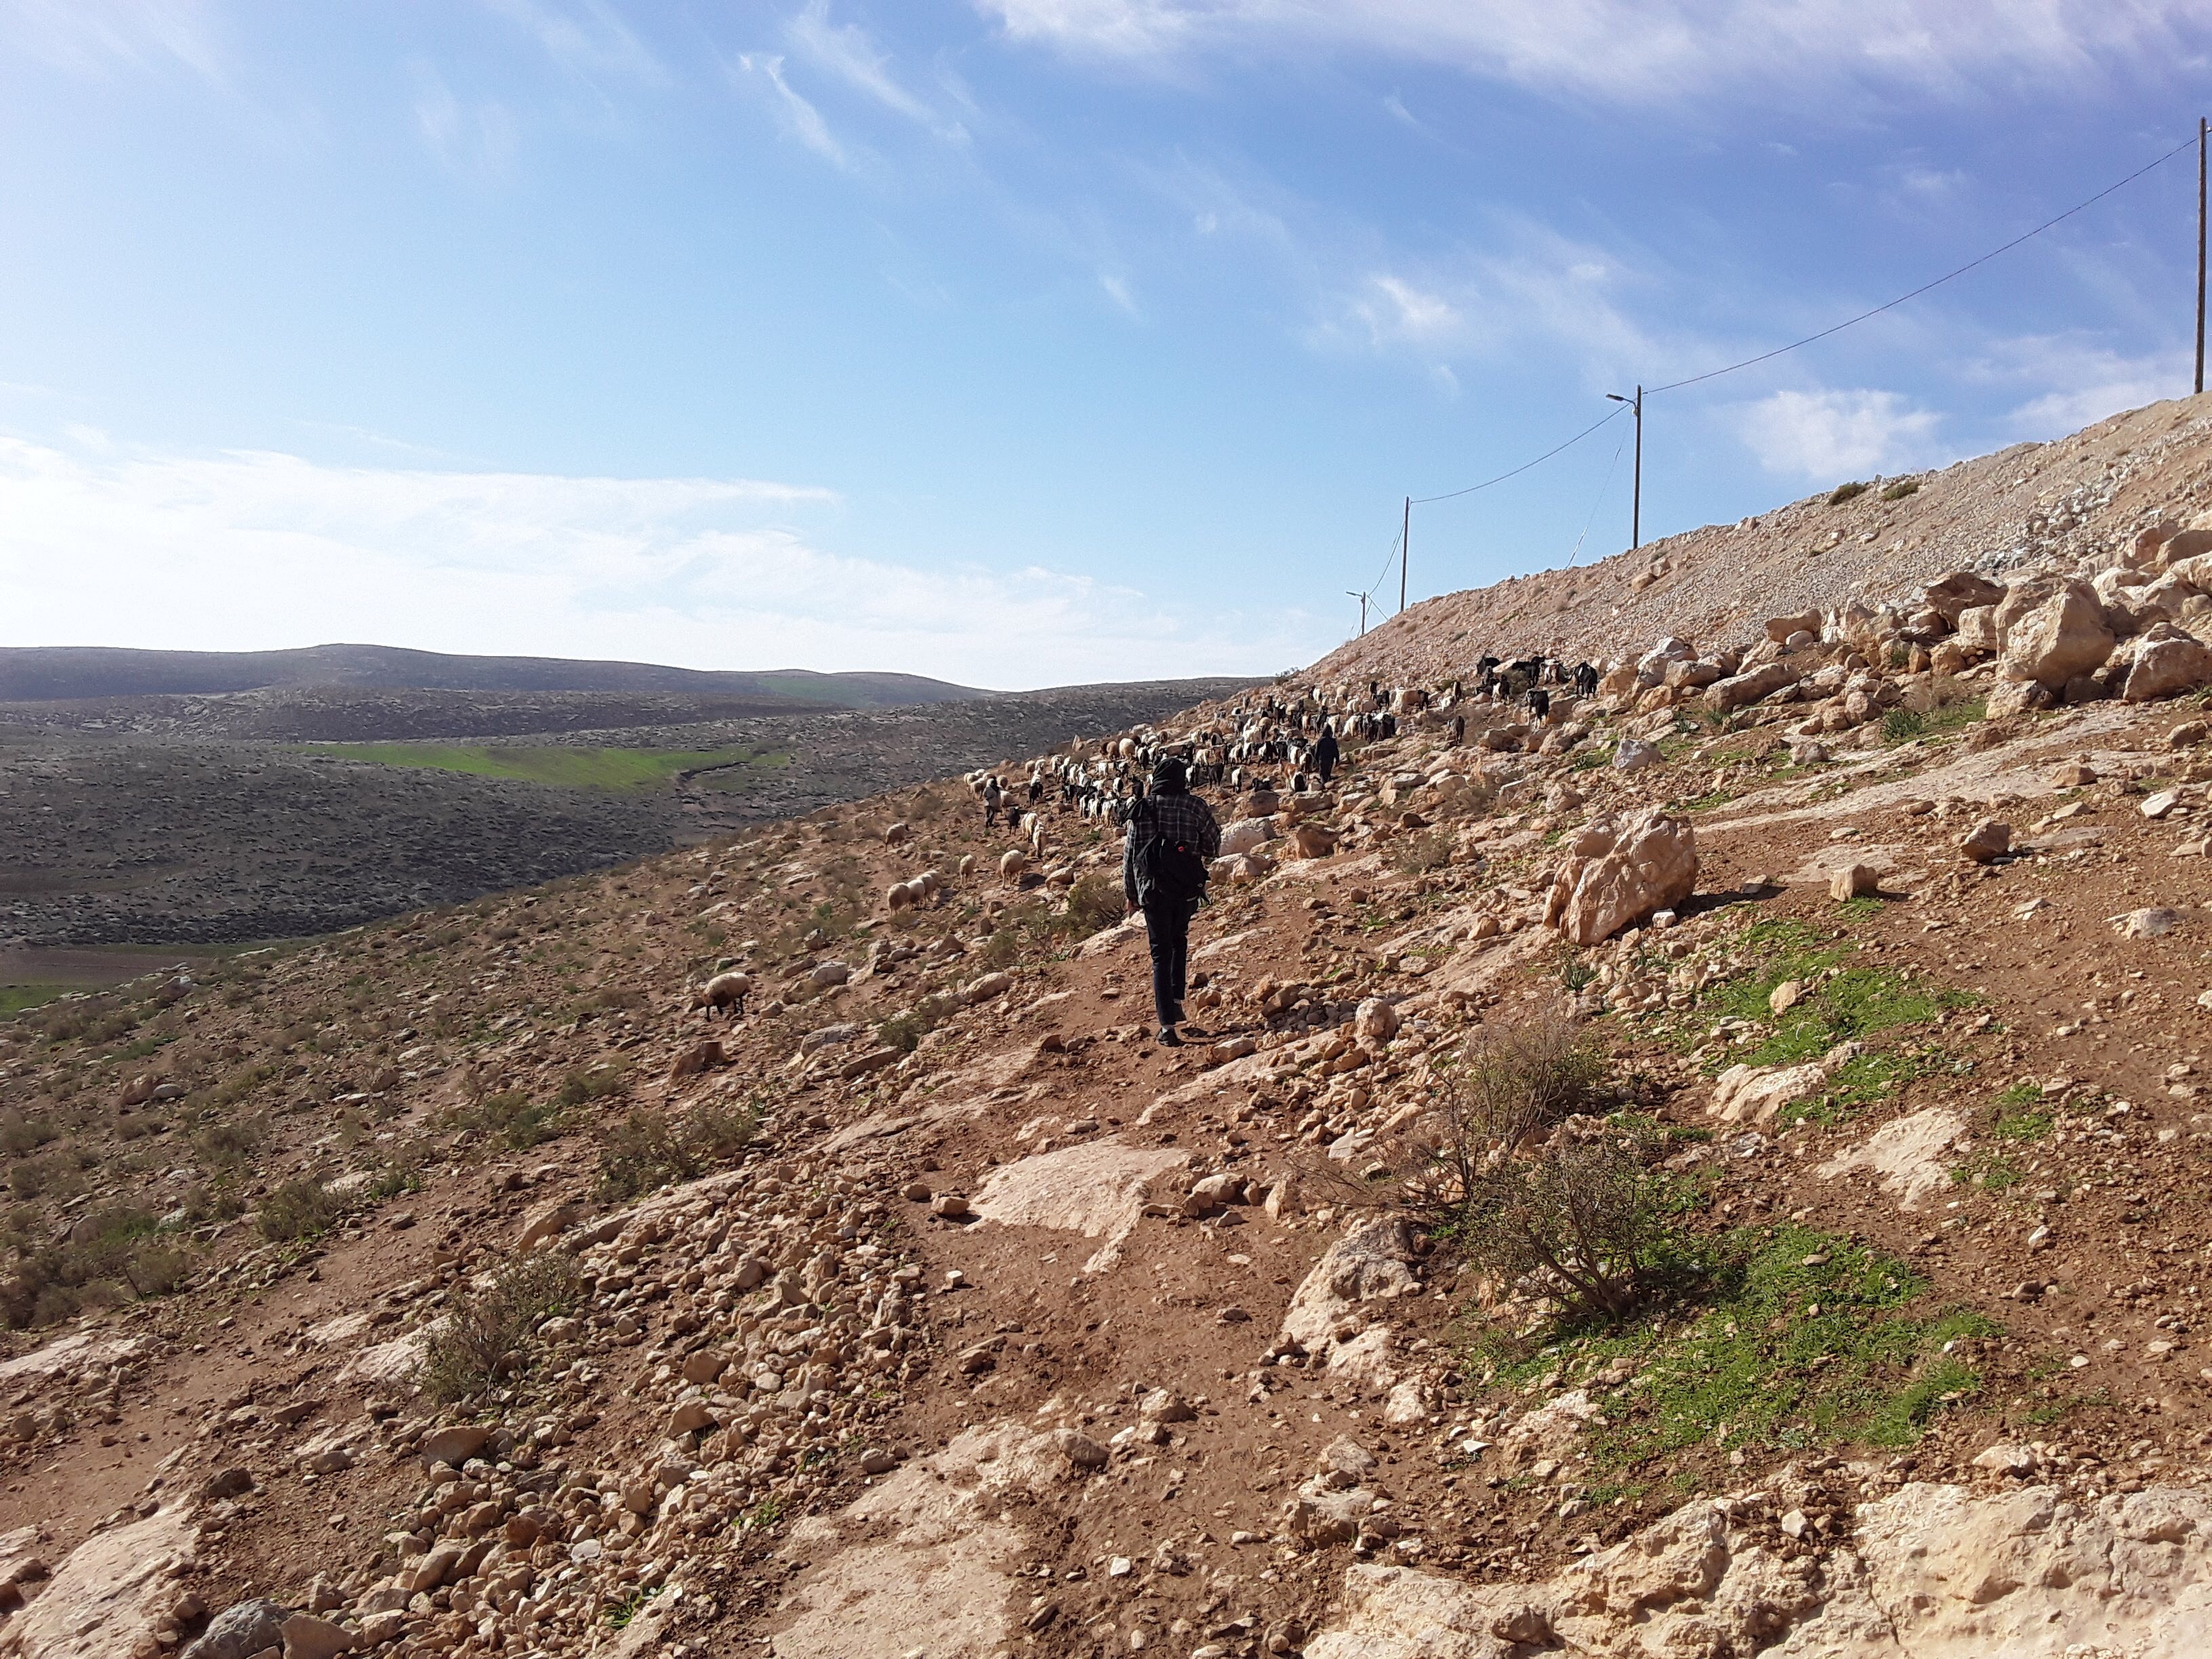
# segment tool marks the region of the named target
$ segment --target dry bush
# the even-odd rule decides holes
[[[1401,874],[1420,875],[1449,865],[1454,845],[1451,836],[1443,830],[1429,830],[1402,838],[1392,849],[1389,857],[1390,866]]]
[[[689,1179],[700,1172],[700,1160],[676,1133],[666,1112],[639,1107],[599,1135],[597,1194],[605,1202],[626,1201],[676,1181]]]
[[[568,1314],[581,1298],[580,1276],[573,1259],[557,1251],[544,1250],[512,1259],[492,1274],[489,1284],[462,1291],[449,1302],[447,1319],[427,1340],[422,1380],[424,1389],[437,1401],[451,1402],[489,1393],[504,1379],[520,1376],[533,1364],[538,1342],[534,1333],[546,1320]]]
[[[1079,878],[1069,890],[1065,910],[1071,932],[1078,938],[1085,938],[1119,923],[1127,914],[1125,892],[1118,877],[1095,871]]]
[[[256,1214],[256,1225],[264,1238],[272,1242],[286,1242],[318,1237],[345,1212],[345,1202],[313,1177],[299,1177],[285,1182],[264,1199]]]
[[[1571,1021],[1557,1018],[1480,1028],[1440,1089],[1434,1106],[1377,1153],[1365,1176],[1370,1196],[1411,1213],[1440,1244],[1457,1251],[1497,1284],[1533,1287],[1555,1298],[1570,1315],[1619,1318],[1636,1305],[1641,1279],[1666,1233],[1656,1182],[1649,1169],[1656,1142],[1643,1127],[1581,1115],[1598,1102],[1605,1080],[1604,1058]]]

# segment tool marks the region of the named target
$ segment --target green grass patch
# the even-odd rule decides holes
[[[1592,1458],[1601,1469],[1622,1469],[1693,1448],[1798,1450],[1854,1441],[1893,1448],[1910,1444],[1942,1407],[1975,1392],[1979,1380],[1969,1364],[1942,1350],[1954,1339],[1999,1335],[2002,1328],[1970,1310],[1917,1308],[1928,1286],[1905,1262],[1809,1228],[1789,1224],[1770,1237],[1747,1228],[1715,1241],[1704,1294],[1692,1304],[1613,1334],[1573,1337],[1499,1372],[1498,1382],[1523,1384],[1556,1368],[1564,1378],[1585,1376],[1616,1359],[1627,1358],[1638,1375],[1606,1407],[1607,1425],[1593,1437]]]
[[[705,751],[550,745],[462,745],[422,743],[352,743],[307,745],[304,751],[374,764],[437,770],[560,787],[621,790],[656,786],[684,771],[702,771],[701,786],[719,790],[743,788],[748,773],[787,766],[790,756],[739,747]]]
[[[40,1006],[69,992],[72,988],[61,984],[32,983],[9,986],[0,986],[0,1019],[10,1018],[18,1014]]]
[[[2018,1142],[2032,1142],[2042,1139],[2050,1133],[2053,1127],[2053,1117],[2046,1112],[2001,1111],[1991,1127],[1991,1133],[1999,1139]]]
[[[1808,1121],[1826,1125],[1838,1123],[1854,1112],[1884,1100],[1894,1098],[1910,1082],[1933,1068],[1923,1056],[1874,1050],[1855,1057],[1831,1073],[1828,1087],[1820,1095],[1790,1103],[1781,1109],[1780,1118],[1786,1124]]]
[[[1906,499],[1918,492],[1923,485],[1920,479],[1905,479],[1888,486],[1881,494],[1880,499],[1886,502],[1893,502]]]

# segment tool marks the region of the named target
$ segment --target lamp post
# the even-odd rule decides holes
[[[1358,600],[1361,609],[1360,634],[1363,637],[1367,629],[1367,617],[1368,595],[1363,592],[1352,590],[1346,590],[1347,596],[1354,598]]]
[[[1631,404],[1635,420],[1635,452],[1632,492],[1632,550],[1640,546],[1640,494],[1643,403],[1644,389],[1638,384],[1632,398],[1620,394],[1607,394],[1608,400]]]

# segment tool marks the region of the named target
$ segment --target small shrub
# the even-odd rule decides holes
[[[1871,485],[1864,482],[1848,482],[1836,487],[1826,498],[1826,504],[1832,507],[1843,505],[1866,493]]]
[[[1568,1317],[1618,1320],[1636,1308],[1645,1270],[1655,1263],[1666,1231],[1658,1185],[1648,1167],[1654,1145],[1650,1137],[1627,1127],[1607,1124],[1587,1134],[1564,1125],[1533,1153],[1499,1147],[1474,1166],[1457,1215],[1443,1235],[1462,1249],[1477,1267],[1506,1285],[1533,1280],[1559,1300]]]
[[[959,1007],[951,999],[932,994],[922,998],[913,1006],[885,1019],[876,1027],[876,1036],[883,1044],[909,1054],[915,1050],[921,1037],[938,1026]]]
[[[192,1147],[203,1163],[218,1168],[241,1164],[265,1138],[265,1126],[259,1119],[226,1120],[209,1125],[192,1138]]]
[[[567,1315],[578,1304],[582,1291],[574,1261],[559,1251],[543,1250],[512,1259],[493,1273],[489,1285],[463,1291],[449,1302],[447,1319],[426,1341],[422,1386],[434,1399],[448,1403],[486,1394],[507,1379],[521,1376],[534,1364],[539,1345],[535,1332],[546,1320]]]
[[[556,1097],[555,1109],[565,1109],[621,1093],[629,1086],[628,1068],[615,1062],[605,1062],[595,1066],[574,1068],[568,1073]]]
[[[288,1242],[318,1237],[344,1212],[343,1202],[313,1177],[299,1177],[285,1182],[263,1200],[256,1217],[256,1225],[264,1238],[272,1242]]]
[[[1917,478],[1903,480],[1891,485],[1881,492],[1880,499],[1886,502],[1894,502],[1906,499],[1917,493],[1923,486],[1923,482]]]
[[[701,1158],[708,1161],[726,1161],[741,1154],[757,1137],[761,1111],[756,1103],[750,1101],[737,1104],[714,1101],[694,1107],[683,1120],[682,1133],[686,1144]]]
[[[1389,860],[1393,868],[1407,876],[1423,874],[1449,865],[1452,851],[1452,837],[1442,830],[1429,830],[1401,839],[1393,849]]]
[[[699,1161],[674,1133],[665,1112],[635,1107],[623,1121],[603,1133],[599,1141],[598,1194],[604,1201],[624,1201],[678,1180],[689,1179],[699,1172]]]
[[[44,1117],[28,1117],[20,1110],[11,1109],[0,1117],[0,1152],[11,1158],[20,1158],[55,1139],[58,1133],[50,1121]]]
[[[510,1148],[520,1152],[541,1144],[559,1133],[560,1108],[550,1103],[533,1101],[526,1091],[507,1091],[487,1096],[461,1114],[460,1121],[466,1127],[479,1128],[498,1136]]]
[[[1926,715],[1919,711],[1905,708],[1895,708],[1887,711],[1883,717],[1882,729],[1885,740],[1893,743],[1899,743],[1920,737],[1926,732],[1928,723]]]
[[[1069,890],[1065,913],[1072,933],[1084,939],[1119,923],[1127,913],[1124,890],[1118,878],[1097,871],[1080,877]]]

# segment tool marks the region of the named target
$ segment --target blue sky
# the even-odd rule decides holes
[[[234,0],[0,0],[0,641],[244,648],[361,639],[440,649],[646,658],[706,666],[902,669],[998,687],[1291,666],[1344,639],[1394,542],[1401,496],[1450,490],[1524,460],[1604,413],[1603,393],[1680,378],[1820,328],[1973,257],[2111,183],[2194,131],[2212,26],[2199,0],[1802,0],[1765,6],[1662,0],[786,0],[781,4],[453,0],[278,6]],[[2195,177],[2185,156],[1972,276],[1829,342],[1650,404],[1646,446],[1646,537],[1741,515],[1849,477],[1905,471],[2039,436],[2188,388]],[[1625,421],[1485,495],[1415,509],[1414,597],[1619,550],[1628,535]]]

